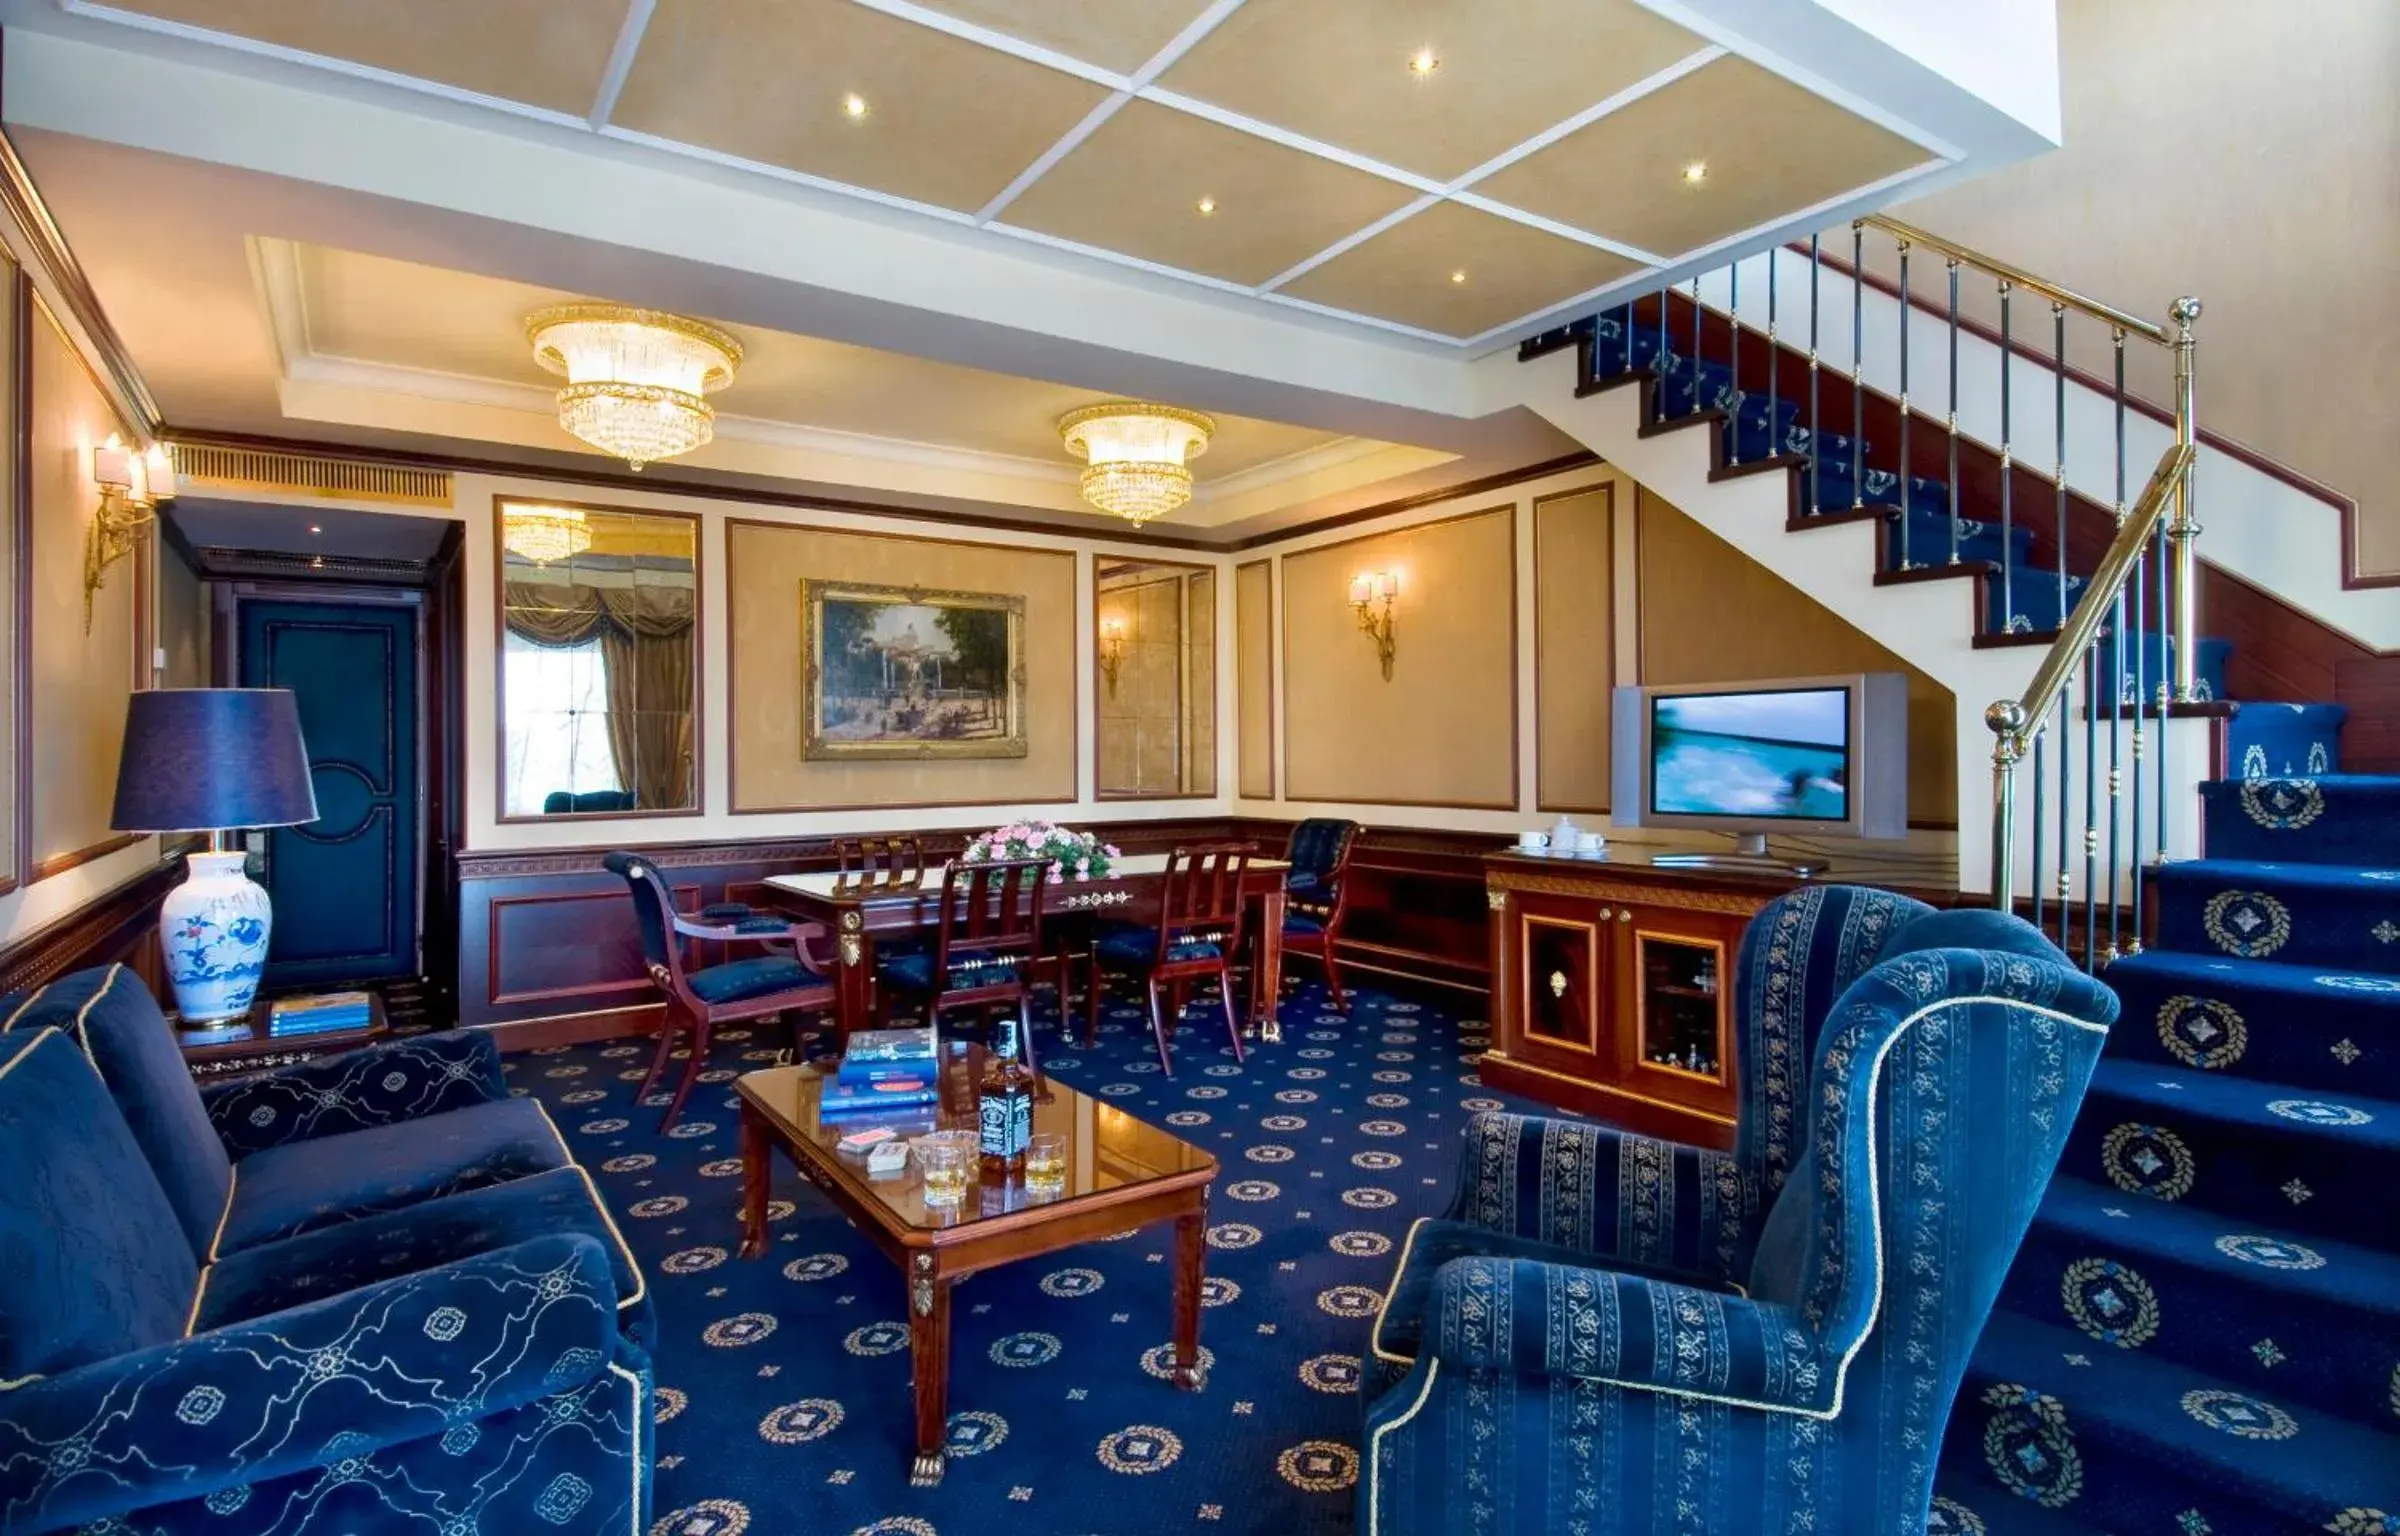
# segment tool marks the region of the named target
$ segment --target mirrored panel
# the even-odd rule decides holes
[[[1217,572],[1211,567],[1162,562],[1130,562],[1101,557],[1097,566],[1095,631],[1098,789],[1101,798],[1209,797],[1216,793],[1216,602]]]
[[[697,518],[685,514],[629,511],[504,498],[496,501],[500,629],[500,819],[693,814],[699,810],[700,615]]]

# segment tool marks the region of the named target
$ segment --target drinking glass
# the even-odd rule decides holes
[[[1064,1188],[1067,1170],[1067,1137],[1060,1132],[1039,1132],[1031,1136],[1026,1153],[1025,1178],[1029,1188],[1047,1193]]]
[[[913,1148],[921,1171],[923,1198],[928,1205],[951,1206],[961,1202],[975,1170],[979,1149],[976,1134],[964,1131],[941,1131],[918,1139]]]

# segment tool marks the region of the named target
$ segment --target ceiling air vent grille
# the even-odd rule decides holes
[[[202,574],[214,578],[309,576],[357,580],[419,582],[427,576],[428,561],[380,557],[300,554],[287,552],[205,546],[195,551]]]
[[[379,501],[448,509],[452,502],[452,479],[447,471],[397,466],[308,454],[178,442],[172,450],[179,480],[251,491]]]

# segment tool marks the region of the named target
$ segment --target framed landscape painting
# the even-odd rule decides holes
[[[812,580],[801,581],[804,758],[813,759],[1017,758],[1029,755],[1024,710],[1024,597]]]

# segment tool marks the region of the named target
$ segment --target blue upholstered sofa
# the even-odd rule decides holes
[[[651,1314],[641,1276],[589,1182],[534,1104],[507,1096],[490,1039],[465,1032],[395,1042],[198,1092],[152,999],[132,975],[114,968],[71,976],[0,1011],[0,1345],[0,1531],[275,1533],[308,1536],[381,1529],[635,1531],[647,1522]]]
[[[1732,1155],[1630,1135],[1588,1122],[1488,1114],[1471,1123],[1450,1212],[1414,1226],[1373,1331],[1359,1516],[1361,1533],[1632,1533],[1838,1531],[1847,1536],[1919,1536],[1928,1523],[1934,1465],[1960,1374],[2061,1150],[2118,1004],[2020,920],[1992,912],[1935,913],[1890,893],[1829,886],[1778,899],[1751,923],[1736,970],[1742,1131]]]

